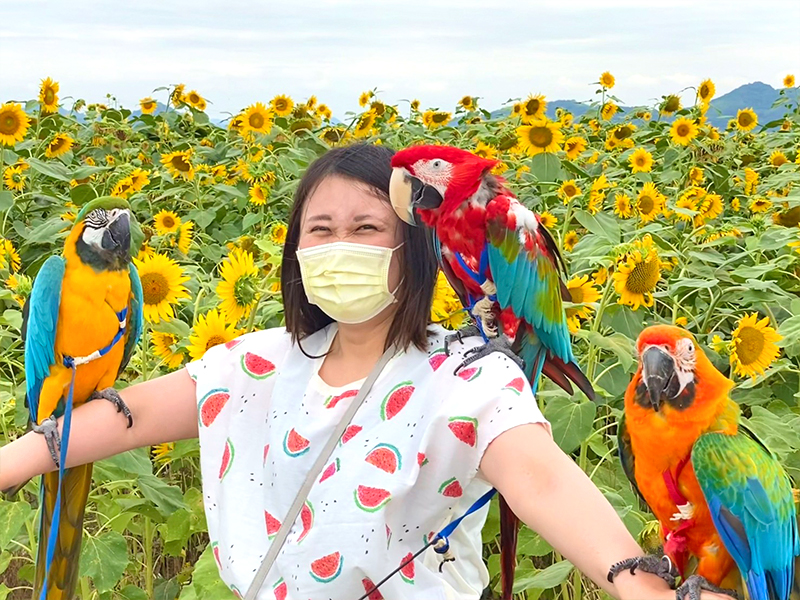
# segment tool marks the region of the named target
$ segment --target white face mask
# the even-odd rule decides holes
[[[316,305],[337,322],[349,324],[362,323],[377,315],[396,300],[393,292],[388,290],[388,278],[390,262],[394,251],[404,243],[393,248],[345,242],[334,242],[300,250],[296,253],[300,268],[303,286],[309,302]]]

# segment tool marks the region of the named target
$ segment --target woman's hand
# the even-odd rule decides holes
[[[73,412],[66,467],[96,461],[138,447],[198,436],[195,384],[184,368],[173,373],[120,390],[120,395],[132,412],[134,423],[129,429],[125,419],[109,401],[95,400],[76,408]],[[43,436],[31,431],[20,438],[0,448],[0,492],[36,476],[56,469]],[[60,433],[63,418],[58,420]]]
[[[607,581],[608,568],[616,562],[645,554],[629,533],[611,505],[584,472],[556,445],[544,424],[526,424],[508,430],[493,440],[484,454],[480,467],[481,475],[500,492],[516,515],[601,588],[619,599],[675,599],[675,592],[658,576],[643,572],[632,575],[627,571],[619,573],[612,584]],[[704,592],[701,600],[730,600],[729,597]]]

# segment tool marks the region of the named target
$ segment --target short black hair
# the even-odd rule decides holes
[[[364,184],[380,198],[389,202],[389,183],[392,171],[391,161],[394,151],[387,147],[360,143],[329,150],[310,165],[302,177],[295,194],[293,207],[289,219],[281,270],[281,286],[284,304],[286,327],[295,343],[331,323],[333,319],[316,306],[309,303],[303,287],[299,265],[296,256],[303,212],[307,201],[319,184],[329,176],[340,176]],[[399,258],[403,278],[396,295],[398,306],[388,333],[385,347],[396,344],[405,351],[412,345],[421,350],[427,349],[427,332],[438,267],[430,230],[424,227],[413,227],[401,221],[403,243]]]

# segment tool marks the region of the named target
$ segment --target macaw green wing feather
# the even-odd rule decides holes
[[[129,362],[133,354],[141,336],[143,328],[143,290],[140,278],[137,270],[134,264],[130,263],[129,268],[129,272],[131,287],[131,299],[128,320],[129,328],[124,350],[123,359],[119,368],[118,374],[122,372]]]
[[[642,494],[635,479],[635,458],[633,452],[630,436],[626,426],[624,412],[620,418],[617,425],[618,431],[617,435],[618,439],[618,453],[624,473],[632,485],[635,491],[645,504],[647,503]]]
[[[58,256],[52,256],[45,261],[35,279],[32,291],[26,306],[27,317],[24,324],[26,391],[31,420],[37,424],[39,398],[44,380],[49,374],[51,366],[55,363],[55,342],[63,279],[66,263],[65,258]]]
[[[487,219],[488,259],[492,277],[497,289],[497,299],[502,309],[510,306],[514,313],[532,326],[537,337],[548,351],[566,363],[574,362],[561,292],[562,288],[558,266],[560,256],[554,241],[544,227],[540,226],[533,229],[525,225],[526,222],[535,223],[535,216],[527,209],[517,204],[514,211],[520,214],[527,210],[526,219],[518,218],[515,230],[507,227],[505,214]]]
[[[761,443],[744,434],[728,435],[720,433],[708,433],[701,436],[694,445],[691,456],[694,471],[710,510],[713,522],[726,548],[734,559],[745,581],[752,600],[788,600],[794,576],[794,557],[800,554],[800,540],[794,506],[790,480],[774,456],[769,453]]]

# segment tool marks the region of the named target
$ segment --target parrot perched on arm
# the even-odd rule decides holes
[[[559,274],[565,270],[557,245],[537,215],[521,204],[500,178],[490,173],[497,161],[484,159],[454,146],[411,146],[396,153],[391,162],[393,170],[390,182],[390,200],[398,217],[414,226],[417,217],[434,232],[440,267],[476,322],[477,330],[487,343],[469,354],[459,368],[491,352],[500,351],[522,365],[535,394],[540,375],[545,374],[568,393],[572,393],[571,380],[590,398],[594,399],[593,387],[578,366],[572,351],[563,301],[571,298]],[[501,571],[504,600],[511,598],[516,555],[517,519],[501,496]]]
[[[794,578],[794,560],[800,553],[800,542],[790,479],[772,453],[740,424],[740,408],[728,395],[734,383],[717,370],[687,331],[674,326],[658,325],[645,328],[636,342],[640,365],[626,392],[624,419],[619,426],[619,451],[625,473],[660,522],[665,553],[683,578],[676,597],[700,599],[701,589],[736,596],[732,588],[738,588],[740,574],[751,600],[789,600]],[[608,578],[625,569],[657,572],[661,561],[653,557],[637,557],[613,566]],[[698,560],[695,573],[687,578],[687,566],[691,558]]]
[[[31,295],[23,310],[23,336],[25,343],[26,398],[34,431],[44,434],[51,454],[59,470],[45,474],[42,479],[40,532],[35,574],[34,597],[40,600],[70,600],[77,585],[84,511],[91,481],[92,463],[63,469],[62,458],[67,454],[69,413],[73,407],[96,398],[109,399],[126,417],[132,427],[132,414],[112,386],[132,356],[143,328],[143,290],[137,271],[131,260],[131,215],[127,202],[119,198],[103,197],[91,201],[81,209],[65,242],[63,256],[52,256],[46,260],[35,279]],[[55,418],[64,415],[63,434],[59,436]]]

